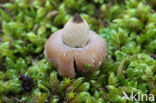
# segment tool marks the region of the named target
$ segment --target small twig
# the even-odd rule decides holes
[[[23,101],[18,99],[18,98],[11,96],[10,96],[12,99],[19,103],[23,103]]]
[[[46,16],[48,18],[50,18],[56,16],[58,13],[58,11],[53,11],[49,12]]]

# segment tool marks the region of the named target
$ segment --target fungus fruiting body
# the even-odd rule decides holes
[[[89,31],[89,27],[86,21],[81,18],[77,13],[74,18],[70,19],[65,25],[63,29],[59,30],[51,35],[46,44],[45,45],[45,49],[44,54],[53,65],[54,67],[58,68],[59,74],[65,77],[69,77],[73,78],[76,76],[76,72],[89,72],[97,70],[101,64],[102,64],[105,59],[106,55],[106,43],[104,39],[99,36],[94,32],[90,30]],[[89,68],[85,65],[87,64],[91,66]]]

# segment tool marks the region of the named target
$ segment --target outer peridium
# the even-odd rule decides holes
[[[62,42],[61,33],[62,33],[62,29],[53,34],[48,40],[45,46],[45,54],[50,62],[57,68],[58,68],[59,74],[65,77],[69,77],[74,78],[76,74],[76,71],[81,72],[88,72],[97,70],[99,67],[103,62],[106,56],[106,51],[107,53],[106,47],[106,43],[104,39],[99,36],[94,32],[93,31],[89,31],[90,34],[89,39],[87,45],[82,48],[73,48],[68,46]],[[88,68],[84,65],[86,64],[90,64],[92,68]]]

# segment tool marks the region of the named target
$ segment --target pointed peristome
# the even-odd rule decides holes
[[[76,14],[75,15],[73,19],[73,23],[82,23],[83,21],[83,20],[79,14],[78,13]]]

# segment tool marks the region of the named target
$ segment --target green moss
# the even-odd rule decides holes
[[[122,98],[123,94],[123,91],[129,94],[132,92],[146,94],[152,94],[156,97],[156,60],[150,56],[156,54],[156,14],[155,10],[156,5],[155,0],[127,0],[123,1],[119,0],[95,0],[91,1],[87,0],[64,0],[62,1],[58,0],[14,0],[14,1],[3,4],[0,10],[0,103],[15,103],[18,101],[28,103],[105,103],[113,102],[118,103],[131,103],[133,102]],[[76,79],[64,78],[59,76],[56,68],[53,67],[46,59],[43,53],[44,45],[46,41],[52,33],[63,27],[63,26],[75,13],[79,13],[89,24],[91,30],[94,30],[107,41],[108,52],[106,61],[103,64],[98,70],[92,73],[78,74]],[[18,79],[19,75],[18,70],[22,74],[30,76],[34,79],[35,85],[31,92],[21,93],[21,81]],[[90,68],[90,64],[85,64],[86,67]]]

